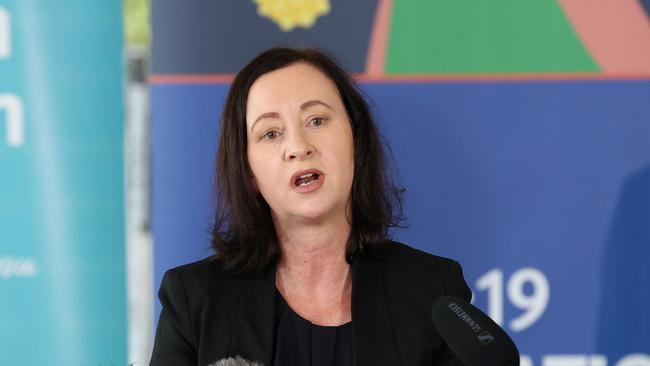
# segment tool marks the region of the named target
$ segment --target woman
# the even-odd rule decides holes
[[[469,300],[470,293],[457,262],[419,251],[387,239],[387,228],[398,221],[393,212],[401,205],[399,194],[388,177],[380,141],[367,105],[349,77],[329,58],[318,51],[277,48],[266,51],[250,62],[234,79],[223,112],[217,162],[217,217],[213,233],[215,256],[170,270],[164,275],[159,294],[162,305],[151,365],[207,365],[236,356],[265,365],[461,365],[435,330],[430,319],[431,306],[438,297],[449,294]]]

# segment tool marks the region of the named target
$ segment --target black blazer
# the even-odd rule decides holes
[[[358,256],[352,262],[352,313],[354,366],[387,366],[462,365],[443,342],[431,321],[431,308],[437,298],[444,295],[453,295],[469,301],[471,293],[463,277],[460,265],[452,260],[428,254],[396,242],[389,242],[372,255]],[[206,259],[169,270],[164,275],[158,296],[163,307],[157,329],[151,364],[156,366],[209,365],[221,359],[238,355],[248,360],[260,362],[265,366],[272,364],[275,341],[275,268],[255,275],[239,276],[223,272],[214,260]]]

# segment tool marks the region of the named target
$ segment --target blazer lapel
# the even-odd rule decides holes
[[[369,258],[359,257],[354,260],[352,267],[353,273],[352,298],[352,320],[354,344],[354,365],[359,366],[373,365],[378,366],[384,365],[388,366],[403,365],[397,344],[393,321],[387,302],[380,262],[380,258]]]
[[[259,275],[241,278],[241,290],[237,300],[231,346],[229,354],[233,356],[239,356],[252,361],[259,362],[266,366],[271,366],[275,342],[275,266],[273,268]]]

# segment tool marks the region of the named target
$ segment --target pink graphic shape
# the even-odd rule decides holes
[[[596,62],[605,73],[637,73],[650,71],[650,22],[643,9],[637,0],[558,0],[579,37]]]
[[[384,75],[387,55],[388,39],[389,34],[392,9],[392,0],[379,0],[373,25],[366,61],[366,74],[374,76],[379,76]]]

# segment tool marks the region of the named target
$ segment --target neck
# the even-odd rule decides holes
[[[316,223],[283,225],[280,221],[275,223],[282,252],[282,258],[278,266],[277,282],[281,291],[288,289],[292,291],[305,291],[312,294],[338,292],[350,286],[349,265],[346,260],[346,246],[351,227],[344,216],[335,219]]]

